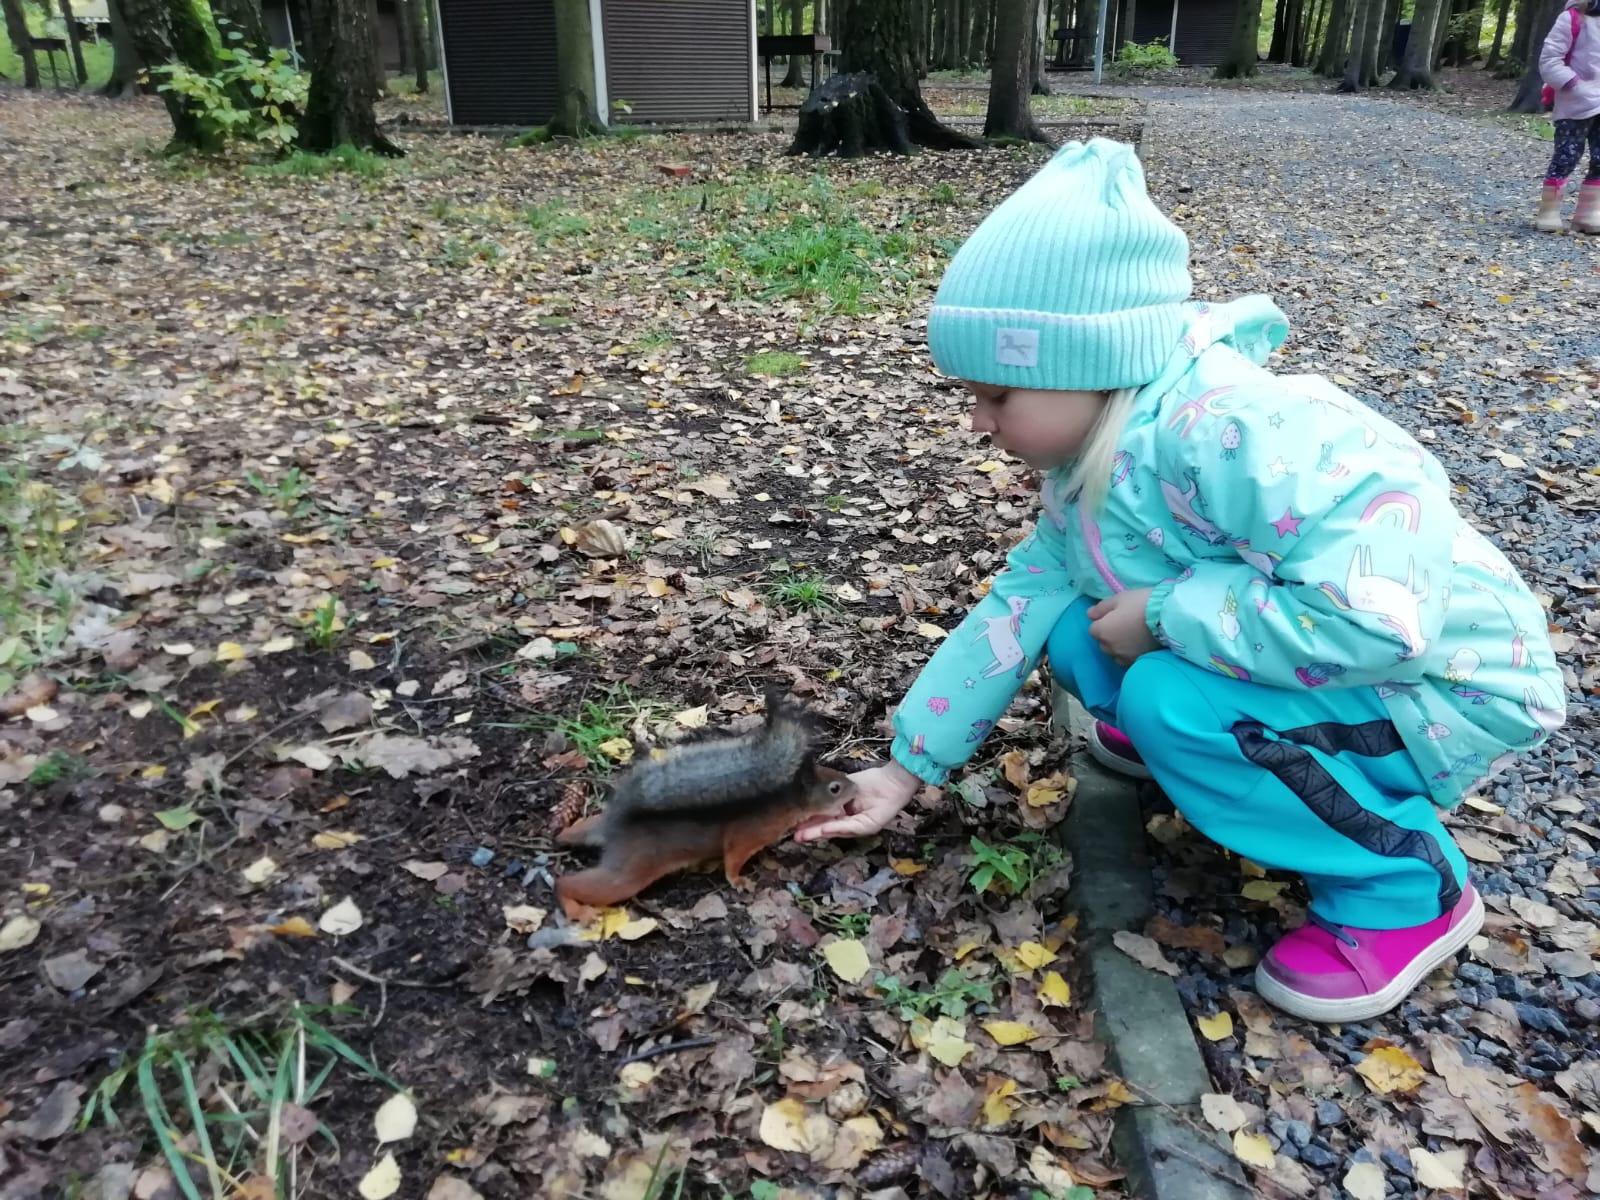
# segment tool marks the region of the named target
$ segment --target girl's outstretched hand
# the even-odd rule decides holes
[[[848,776],[854,787],[854,795],[837,811],[814,816],[796,828],[793,835],[795,842],[805,842],[822,839],[865,836],[881,830],[916,795],[923,782],[892,759],[887,765],[864,770]]]
[[[1153,588],[1139,588],[1125,591],[1097,603],[1086,613],[1091,622],[1089,632],[1107,656],[1126,667],[1141,655],[1162,648],[1150,633],[1146,620],[1146,610]]]

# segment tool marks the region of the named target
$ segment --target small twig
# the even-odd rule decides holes
[[[451,987],[450,983],[411,980],[378,976],[363,969],[338,956],[334,956],[329,959],[333,964],[365,981],[376,984],[425,989],[439,989]]]
[[[617,1065],[621,1066],[684,1050],[708,1047],[716,1044],[717,1039],[712,1037],[701,1037],[675,1042],[665,1043],[621,1059]]]

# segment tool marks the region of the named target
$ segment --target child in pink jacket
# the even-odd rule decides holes
[[[1563,188],[1582,157],[1585,141],[1589,148],[1589,163],[1571,228],[1581,233],[1600,234],[1600,0],[1569,0],[1545,39],[1539,59],[1540,75],[1553,91],[1554,153],[1544,183],[1535,224],[1540,231],[1562,232],[1561,201]]]

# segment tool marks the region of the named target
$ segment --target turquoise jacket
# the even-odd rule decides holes
[[[1262,296],[1223,305],[1196,304],[1182,344],[1155,381],[1141,390],[1119,442],[1107,501],[1096,515],[1065,493],[1066,468],[1045,475],[1037,527],[1014,549],[983,599],[933,655],[895,714],[894,758],[927,782],[939,783],[973,754],[1043,654],[1047,636],[1063,611],[1079,597],[1101,598],[1132,588],[1153,588],[1146,616],[1155,639],[1189,662],[1276,689],[1375,688],[1440,806],[1451,807],[1468,789],[1547,737],[1565,718],[1565,691],[1541,606],[1499,550],[1456,513],[1448,477],[1435,459],[1401,429],[1321,377],[1273,375],[1260,366],[1288,334],[1287,318]]]

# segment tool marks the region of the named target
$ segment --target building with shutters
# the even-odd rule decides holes
[[[650,124],[752,122],[758,119],[756,81],[756,24],[754,0],[589,0],[598,110],[609,123]],[[557,96],[555,21],[552,0],[435,0],[449,120],[455,126],[537,126],[552,118]]]
[[[1124,0],[1119,4],[1115,2],[1107,41],[1108,48],[1130,42],[1145,44],[1160,42],[1166,44],[1183,66],[1208,67],[1219,65],[1226,59],[1232,39],[1238,0]]]

